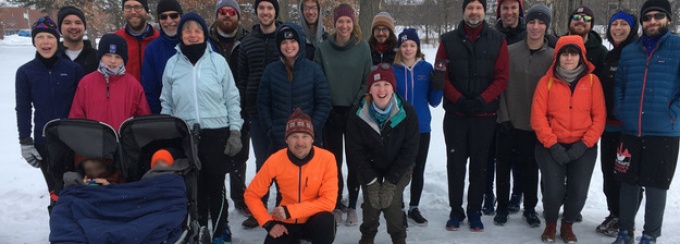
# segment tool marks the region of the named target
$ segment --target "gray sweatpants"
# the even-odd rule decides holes
[[[586,200],[597,155],[597,147],[596,145],[586,150],[583,156],[564,165],[561,165],[554,161],[548,149],[537,143],[535,150],[536,160],[542,175],[542,180],[544,188],[543,195],[544,218],[547,223],[557,223],[560,207],[564,204],[563,220],[567,222],[574,222],[584,206]]]

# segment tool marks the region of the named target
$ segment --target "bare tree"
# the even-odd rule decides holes
[[[568,32],[568,16],[574,8],[576,8],[582,2],[578,0],[546,0],[546,5],[552,9],[553,13],[552,20],[552,24],[551,22],[553,33],[556,35],[562,35]]]
[[[380,6],[382,1],[374,0],[372,1],[360,1],[359,10],[359,24],[365,40],[369,39],[372,33],[371,27],[373,16],[377,14],[380,10]]]

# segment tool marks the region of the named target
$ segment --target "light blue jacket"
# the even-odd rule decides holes
[[[179,44],[175,48],[178,52],[168,60],[162,78],[163,86],[160,98],[162,110],[160,114],[170,114],[184,119],[192,128],[194,124],[199,124],[204,129],[212,129],[228,127],[232,130],[240,131],[243,121],[240,115],[240,99],[231,70],[223,56],[215,52],[208,45],[204,54],[194,66],[181,51]]]

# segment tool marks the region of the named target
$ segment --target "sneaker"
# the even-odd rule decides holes
[[[552,222],[554,223],[547,222],[544,231],[541,236],[541,240],[545,243],[554,243],[556,238],[555,239],[556,233],[556,223]]]
[[[541,222],[535,210],[533,209],[525,209],[523,213],[522,219],[526,221],[529,225],[530,227],[535,228],[539,227],[541,223]]]
[[[242,223],[243,228],[246,229],[252,229],[260,226],[256,219],[252,216],[250,217],[249,217],[245,220]]]
[[[417,226],[427,226],[428,220],[423,217],[420,212],[418,208],[414,208],[414,209],[408,211],[408,218],[412,220]]]
[[[634,236],[634,232],[625,230],[622,230],[618,231],[618,235],[617,239],[611,244],[634,244],[635,240]]]
[[[348,226],[354,226],[358,225],[358,218],[356,209],[352,209],[350,207],[347,211],[347,217],[345,221],[345,225]]]
[[[484,200],[482,208],[482,213],[485,215],[493,215],[495,212],[494,208],[496,201],[495,196],[492,194],[485,194],[484,196]]]
[[[481,220],[481,212],[473,212],[469,214],[468,215],[468,220],[470,228],[470,231],[475,232],[483,232],[484,230],[484,226]]]
[[[228,225],[227,227],[226,225],[225,229],[222,234],[223,243],[226,244],[232,244],[232,234]]]
[[[566,244],[567,243],[576,243],[578,242],[577,238],[574,233],[572,228],[573,224],[568,222],[562,221],[560,231],[560,236]]]
[[[247,206],[243,206],[241,207],[236,207],[236,211],[240,214],[248,218],[252,216],[252,214],[249,210]]]
[[[520,209],[520,204],[522,199],[522,195],[512,195],[510,200],[508,204],[508,210],[510,214],[518,213]]]
[[[408,222],[407,213],[404,211],[402,211],[402,220],[404,228],[408,228]]]
[[[610,214],[601,224],[596,227],[596,232],[601,233],[602,233],[608,236],[612,236],[612,237],[617,235],[618,227],[618,218],[615,216]]]
[[[457,231],[460,227],[460,221],[457,217],[453,217],[449,219],[446,224],[446,229],[449,231]]]
[[[507,223],[509,213],[507,209],[498,209],[495,216],[493,220],[495,225],[502,226]]]
[[[333,213],[335,219],[336,225],[336,226],[340,225],[343,221],[343,211],[340,209],[334,209],[332,213]]]
[[[215,236],[212,240],[211,244],[224,244],[224,242],[221,236]]]
[[[656,238],[647,235],[643,235],[640,239],[639,244],[656,244]]]

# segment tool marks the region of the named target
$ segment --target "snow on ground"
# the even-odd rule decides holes
[[[0,45],[0,77],[4,77],[0,85],[0,114],[7,116],[0,120],[0,155],[6,155],[4,162],[0,163],[0,243],[47,243],[49,234],[49,221],[46,207],[49,201],[45,185],[39,170],[32,168],[22,159],[17,139],[17,131],[14,107],[14,76],[17,68],[34,57],[35,52],[28,38],[18,39],[9,35]],[[431,243],[435,244],[448,243],[541,243],[539,238],[543,228],[531,228],[522,221],[520,214],[511,215],[508,223],[503,227],[493,226],[493,216],[486,216],[482,219],[486,228],[483,233],[474,233],[467,230],[465,223],[459,231],[452,232],[446,231],[444,227],[449,211],[447,192],[445,148],[441,124],[445,112],[440,107],[433,109],[432,142],[425,174],[425,184],[421,202],[421,210],[424,216],[429,219],[429,227],[409,227],[407,242],[412,243]],[[611,243],[614,239],[594,232],[595,228],[608,214],[602,188],[602,178],[599,161],[594,172],[588,199],[583,211],[584,221],[575,225],[575,232],[582,243]],[[680,225],[680,183],[675,179],[668,196],[663,234],[658,243],[680,243],[680,236],[676,226]],[[263,229],[245,230],[239,225],[245,218],[230,208],[230,223],[233,233],[234,243],[262,243],[266,233]],[[339,226],[335,243],[357,243],[360,237],[359,227]],[[389,243],[390,239],[385,229],[384,219],[375,243]],[[637,236],[641,235],[644,209],[640,209],[637,219]],[[251,155],[247,172],[248,181],[254,176],[254,156]],[[436,47],[428,47],[424,52],[428,61],[434,60]],[[536,211],[543,212],[540,202]],[[408,199],[409,194],[407,189],[404,198]]]

